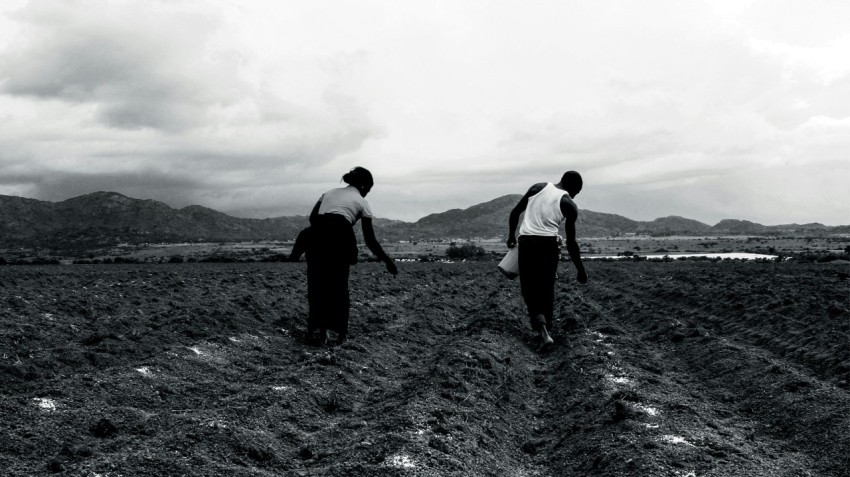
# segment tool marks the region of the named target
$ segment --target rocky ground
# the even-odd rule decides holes
[[[588,262],[589,284],[576,285],[570,264],[562,263],[555,308],[560,311],[553,349],[540,353],[524,318],[517,282],[503,278],[492,263],[402,263],[399,277],[389,277],[377,263],[362,263],[352,269],[352,338],[340,347],[317,347],[304,343],[306,273],[304,263],[23,266],[0,266],[0,466],[4,475],[163,476],[168,475],[335,476],[568,476],[572,475],[733,476],[838,476],[850,474],[850,290],[847,263],[703,262]]]

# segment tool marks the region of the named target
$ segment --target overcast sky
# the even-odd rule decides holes
[[[0,4],[0,194],[56,201],[100,190],[159,200],[177,208],[196,203],[238,216],[259,217],[306,214],[322,192],[338,185],[341,175],[357,164],[371,169],[377,184],[368,198],[378,216],[405,220],[523,192],[535,182],[557,181],[565,170],[579,170],[586,181],[578,207],[643,220],[676,214],[711,224],[728,217],[768,224],[801,223],[850,224],[850,4],[846,0],[618,1],[398,1],[32,1],[3,0]]]

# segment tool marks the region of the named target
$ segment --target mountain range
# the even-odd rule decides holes
[[[227,242],[261,240],[291,240],[309,223],[305,215],[262,219],[238,218],[198,205],[175,209],[159,201],[131,198],[115,192],[95,192],[56,203],[18,197],[0,195],[0,247],[9,248],[13,247],[81,250],[127,243]],[[578,237],[599,237],[629,234],[672,235],[806,235],[850,233],[850,226],[827,226],[817,223],[767,226],[747,221],[726,219],[712,226],[695,220],[674,216],[659,218],[648,222],[631,220],[620,215],[581,210],[577,224]],[[378,238],[386,241],[409,240],[435,240],[502,237],[506,236],[508,215],[519,199],[520,195],[508,195],[464,209],[454,209],[426,216],[415,222],[375,219]]]

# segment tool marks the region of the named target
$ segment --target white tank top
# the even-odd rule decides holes
[[[557,236],[558,234],[560,225],[565,219],[560,207],[560,203],[561,199],[567,192],[556,187],[551,183],[547,183],[547,185],[539,192],[528,199],[528,202],[520,228],[519,235],[546,236]]]

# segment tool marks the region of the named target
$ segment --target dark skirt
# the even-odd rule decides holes
[[[349,318],[349,294],[348,285],[350,265],[356,262],[356,240],[352,226],[345,217],[335,214],[326,214],[316,217],[311,227],[309,244],[306,249],[308,284],[308,301],[309,307],[308,332],[324,329],[343,334],[347,333]]]
[[[521,292],[527,308],[532,328],[537,332],[543,322],[537,317],[541,314],[544,318],[547,328],[551,330],[553,322],[554,300],[554,288],[560,253],[556,237],[530,236],[520,236],[518,240],[519,254],[519,276],[521,284]]]

